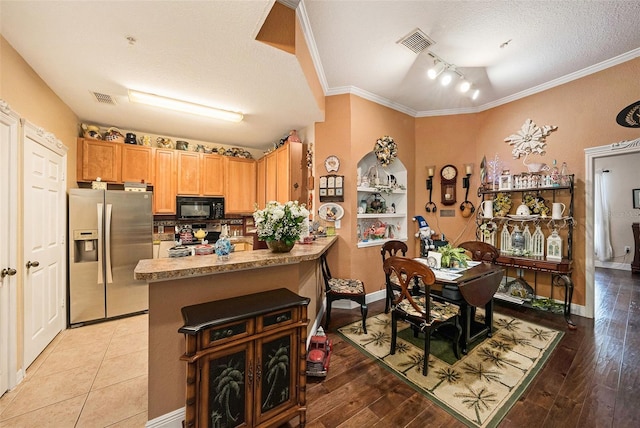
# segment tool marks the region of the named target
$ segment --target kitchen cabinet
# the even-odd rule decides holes
[[[286,289],[281,289],[189,306],[182,308],[184,326],[178,330],[185,335],[186,350],[181,359],[187,362],[185,427],[230,426],[263,427],[281,425],[296,416],[300,416],[300,426],[304,426],[306,417],[306,366],[307,306],[310,299],[301,297]]]
[[[573,236],[574,222],[573,216],[574,208],[574,175],[562,176],[559,185],[542,185],[546,181],[538,173],[525,173],[512,177],[510,183],[540,183],[534,187],[523,187],[496,190],[481,187],[477,192],[484,200],[493,200],[493,217],[479,212],[477,218],[477,239],[495,245],[501,252],[495,263],[504,266],[506,271],[505,278],[509,273],[509,269],[514,268],[517,272],[530,271],[534,273],[533,296],[519,296],[524,298],[523,304],[527,304],[537,298],[537,282],[539,273],[549,274],[551,279],[551,299],[553,299],[553,286],[564,286],[564,316],[569,328],[576,329],[571,319],[571,304],[573,292],[572,271]],[[553,234],[553,240],[559,235],[562,239],[562,250],[557,259],[544,254],[546,246]],[[567,215],[557,219],[551,218],[551,209],[554,202],[566,203]],[[519,202],[525,205],[528,200],[531,209],[530,215],[516,215],[509,212],[515,212]],[[524,250],[512,248],[514,234],[523,236]],[[497,293],[496,297],[511,301],[513,296]],[[520,273],[516,280],[522,284],[527,284]],[[510,202],[517,197],[518,202]],[[549,211],[542,214],[543,209]],[[533,235],[529,227],[534,229]]]
[[[358,168],[360,180],[357,184],[357,226],[358,248],[382,245],[389,240],[407,240],[407,174],[406,169],[398,159],[385,168],[378,164],[374,153],[370,152],[359,161]]]
[[[256,171],[257,175],[256,182],[256,196],[258,207],[262,210],[266,205],[266,156],[264,156],[256,162]]]
[[[248,214],[254,212],[254,207],[257,201],[256,196],[256,161],[252,159],[239,158],[233,157],[227,157],[225,160],[226,181],[225,196],[225,212],[231,214]]]
[[[149,147],[125,144],[121,148],[122,153],[121,172],[121,182],[131,182],[153,184],[154,180],[154,172],[153,149]]]
[[[122,144],[97,140],[79,138],[77,141],[77,181],[93,181],[100,177],[101,181],[115,183],[121,183]]]
[[[176,214],[176,201],[177,185],[176,162],[175,150],[169,149],[154,149],[155,153],[154,160],[154,167],[156,174],[154,181],[153,198],[153,213],[156,215],[172,215]]]
[[[307,203],[307,182],[308,168],[306,162],[306,145],[302,143],[296,143],[286,142],[285,144],[269,154],[265,155],[265,193],[266,201],[276,200],[282,203],[292,200],[296,200],[300,203]]]
[[[177,155],[177,175],[178,179],[177,186],[177,195],[192,195],[196,196],[201,195],[201,168],[200,153],[196,152],[180,151],[176,151]]]
[[[202,196],[220,196],[224,194],[225,177],[224,170],[224,157],[220,155],[210,154],[201,154],[202,174],[201,183]]]

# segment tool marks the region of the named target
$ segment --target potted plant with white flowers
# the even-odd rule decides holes
[[[304,225],[304,220],[309,217],[309,212],[304,204],[299,204],[298,201],[289,201],[283,204],[276,201],[269,201],[263,210],[257,209],[253,214],[258,238],[266,242],[268,247],[274,252],[289,252],[300,238],[302,234]]]

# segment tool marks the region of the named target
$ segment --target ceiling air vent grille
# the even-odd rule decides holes
[[[415,53],[419,53],[427,49],[435,43],[432,39],[429,38],[424,32],[417,28],[411,32],[400,40],[398,42],[406,47]]]
[[[116,103],[113,97],[109,95],[97,92],[92,92],[92,93],[95,98],[99,103],[115,105]]]

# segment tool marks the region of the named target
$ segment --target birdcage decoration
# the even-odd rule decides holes
[[[559,235],[557,229],[554,228],[553,232],[547,239],[547,254],[546,259],[552,261],[562,261],[562,239]]]
[[[544,256],[544,244],[545,238],[540,226],[537,225],[531,239],[530,251],[532,256]]]

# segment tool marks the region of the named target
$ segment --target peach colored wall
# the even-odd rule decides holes
[[[372,151],[376,140],[383,135],[391,135],[398,145],[398,157],[408,170],[408,184],[414,181],[414,154],[415,150],[414,127],[414,118],[399,112],[353,95],[342,95],[326,97],[326,122],[316,124],[316,142],[315,151],[316,173],[317,177],[327,174],[322,162],[328,155],[337,155],[341,162],[338,174],[344,175],[345,196],[344,202],[339,204],[346,210],[340,228],[337,232],[340,237],[337,247],[329,255],[333,275],[354,277],[364,280],[368,294],[384,287],[380,247],[357,248],[356,215],[357,195],[355,182],[357,165],[361,158]],[[408,215],[411,216],[415,209],[414,196],[410,191],[408,198]],[[407,243],[410,247],[409,254],[414,252],[414,241],[411,237]],[[413,225],[409,218],[409,236],[413,235]],[[316,194],[315,207],[320,203]]]
[[[4,38],[0,36],[0,52],[2,56],[0,63],[0,98],[5,100],[13,110],[32,123],[54,134],[69,149],[67,153],[67,188],[76,187],[76,139],[78,135],[78,119],[74,112],[57,96]]]

